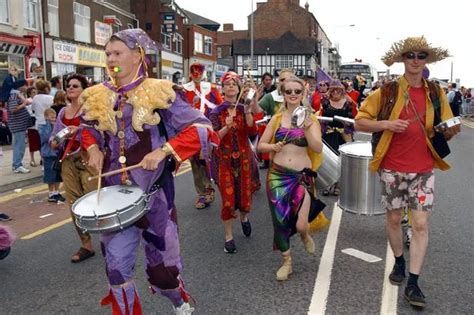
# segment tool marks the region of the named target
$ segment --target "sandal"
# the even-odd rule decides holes
[[[209,205],[206,203],[205,196],[199,196],[195,204],[195,208],[198,209],[203,209]]]
[[[339,196],[340,194],[340,189],[337,187],[335,187],[332,194],[335,196]]]
[[[30,164],[31,167],[37,167],[38,165],[34,162],[36,161],[31,161]]]
[[[209,188],[207,193],[204,197],[204,202],[207,204],[209,204],[213,202],[215,198],[214,194],[214,190],[211,188],[210,190]]]
[[[95,254],[95,252],[91,250],[89,250],[83,247],[82,247],[72,256],[71,261],[73,263],[77,263],[85,260],[94,256]],[[77,256],[77,260],[76,258]]]

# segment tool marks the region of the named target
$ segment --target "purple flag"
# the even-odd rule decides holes
[[[316,81],[318,85],[321,81],[331,82],[333,79],[332,77],[325,72],[322,68],[318,67],[316,73]]]

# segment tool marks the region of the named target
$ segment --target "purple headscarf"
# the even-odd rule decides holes
[[[152,52],[155,53],[163,49],[162,48],[161,44],[157,43],[150,38],[146,32],[138,28],[133,29],[128,29],[120,31],[112,35],[112,38],[117,38],[124,42],[128,48],[133,49],[137,49],[140,47],[144,50],[145,54]]]

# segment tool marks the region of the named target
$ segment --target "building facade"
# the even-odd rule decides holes
[[[38,0],[2,0],[0,3],[0,85],[8,73],[9,66],[14,66],[18,68],[20,77],[44,77],[44,65],[41,34],[42,30],[41,11],[41,5]]]
[[[107,75],[106,69],[104,47],[107,41],[113,33],[128,28],[134,28],[139,26],[138,19],[130,12],[131,8],[130,1],[82,0],[41,0],[43,7],[45,65],[47,78],[58,76],[64,76],[71,73],[79,73],[87,76],[89,80],[97,82],[105,79]]]
[[[314,75],[318,66],[327,71],[336,70],[331,68],[338,64],[337,60],[340,56],[314,15],[310,12],[308,2],[303,9],[299,4],[300,0],[269,0],[265,3],[257,3],[257,8],[248,18],[248,29],[251,30],[253,22],[254,44],[254,58],[250,62],[251,49],[250,32],[236,31],[224,31],[218,34],[225,40],[219,43],[218,49],[222,54],[223,59],[228,58],[226,54],[229,50],[229,38],[232,38],[232,67],[241,75],[248,73],[258,80],[264,72],[269,72],[276,75],[282,68],[292,68],[300,75]]]
[[[186,81],[189,81],[189,69],[190,65],[197,62],[203,64],[205,67],[205,80],[215,83],[218,78],[216,74],[217,68],[217,30],[221,27],[219,23],[210,20],[188,11],[184,11],[189,18],[189,24],[186,25],[186,32],[184,44],[185,54],[184,68]]]

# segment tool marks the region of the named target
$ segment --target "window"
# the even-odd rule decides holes
[[[163,33],[162,31],[161,36],[161,43],[164,49],[165,48],[166,50],[170,50],[172,49],[171,42],[171,35],[167,33]]]
[[[90,9],[89,7],[76,2],[73,3],[74,19],[74,40],[89,43],[91,42],[90,19]]]
[[[10,23],[9,16],[9,0],[0,0],[0,23]]]
[[[23,78],[25,77],[24,72],[24,62],[23,57],[18,55],[14,55],[0,54],[0,87],[3,83],[3,81],[7,75],[9,71],[9,66],[13,66],[17,67],[18,71],[18,78]]]
[[[183,44],[183,39],[181,35],[177,33],[174,34],[175,46],[175,52],[179,54],[182,54]]]
[[[194,33],[194,51],[199,53],[203,53],[203,35],[199,33]]]
[[[38,29],[38,0],[26,0],[23,2],[24,6],[25,27],[25,28],[34,29]]]
[[[251,58],[249,57],[251,56],[245,56],[244,63],[245,70],[249,69],[251,65],[252,69],[257,69],[258,65],[257,60],[257,56],[253,56],[252,64],[250,65]]]
[[[48,17],[49,31],[49,35],[54,36],[59,36],[59,0],[48,0]]]
[[[204,39],[204,53],[208,55],[212,55],[212,44],[213,42],[211,37],[205,36]]]
[[[222,47],[217,47],[217,58],[222,58]]]
[[[119,32],[120,30],[120,25],[114,24],[112,24],[112,26],[113,34]]]
[[[293,68],[293,60],[294,62],[293,56],[289,55],[279,55],[275,56],[275,66],[277,69],[292,68]]]

